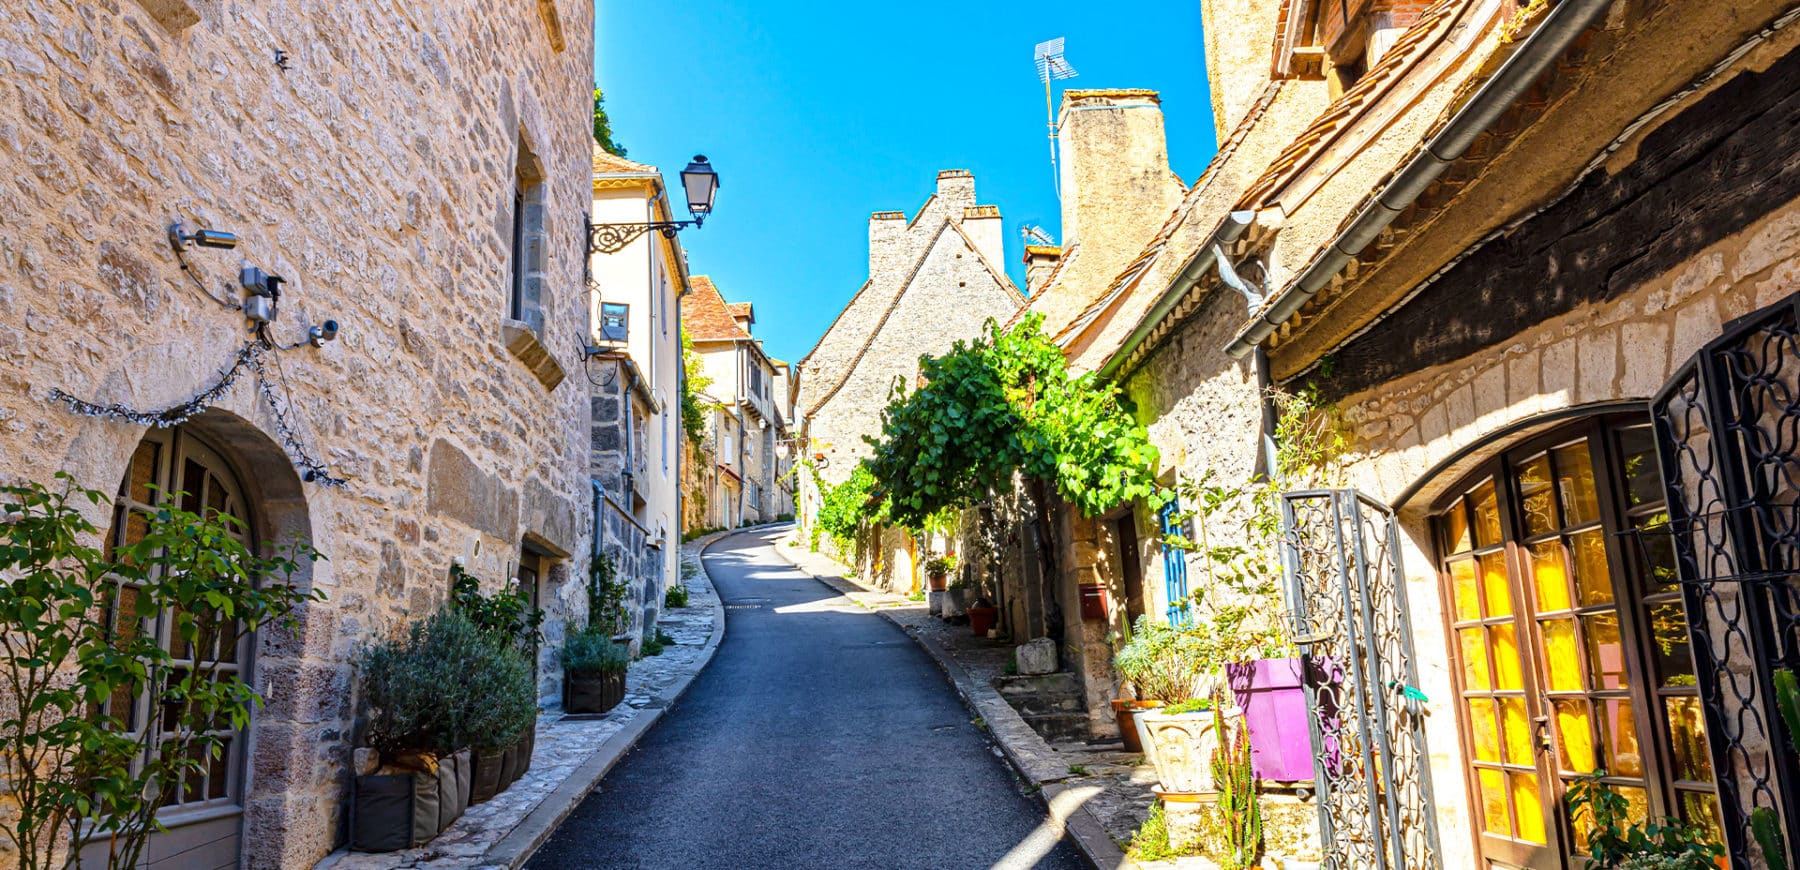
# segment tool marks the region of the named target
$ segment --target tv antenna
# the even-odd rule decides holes
[[[1035,49],[1035,62],[1040,80],[1044,84],[1046,99],[1047,123],[1051,162],[1056,193],[1060,202],[1060,177],[1057,154],[1058,127],[1052,97],[1052,81],[1077,77],[1078,73],[1064,57],[1065,38],[1058,37],[1038,44]]]
[[[1056,243],[1043,228],[1032,224],[1022,224],[1019,229],[1024,242],[1028,246],[1034,245],[1041,246],[1056,246]]]

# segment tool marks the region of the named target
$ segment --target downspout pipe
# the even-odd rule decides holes
[[[1099,381],[1110,381],[1120,374],[1120,369],[1156,327],[1170,315],[1185,296],[1214,269],[1216,252],[1240,238],[1254,219],[1255,211],[1243,210],[1230,213],[1181,269],[1116,352],[1115,351],[1098,372]]]
[[[1543,22],[1441,130],[1395,174],[1377,195],[1369,200],[1342,233],[1226,347],[1227,355],[1241,360],[1313,297],[1452,164],[1521,96],[1611,4],[1613,0],[1562,0],[1548,14]]]

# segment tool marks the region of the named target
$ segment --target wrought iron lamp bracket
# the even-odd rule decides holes
[[[588,243],[589,254],[600,253],[617,253],[641,236],[653,230],[659,232],[666,238],[674,239],[678,231],[691,226],[698,227],[702,225],[705,216],[697,215],[693,221],[664,221],[621,223],[599,223],[590,225]]]

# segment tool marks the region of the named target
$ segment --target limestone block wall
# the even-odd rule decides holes
[[[309,866],[343,840],[349,757],[357,736],[353,660],[366,641],[432,610],[445,597],[452,557],[498,586],[516,566],[525,539],[554,556],[543,597],[554,625],[568,618],[588,552],[586,395],[567,385],[551,390],[505,347],[512,195],[522,141],[541,169],[541,243],[526,253],[538,278],[543,353],[570,368],[587,314],[581,280],[580,217],[588,203],[592,8],[564,0],[503,17],[473,0],[306,6],[17,0],[0,12],[0,152],[8,202],[0,221],[0,479],[44,479],[61,469],[86,486],[113,491],[143,428],[73,415],[45,400],[53,387],[90,399],[154,409],[190,399],[243,347],[245,320],[207,296],[236,299],[238,267],[247,262],[287,278],[272,337],[285,346],[328,317],[342,324],[335,343],[277,353],[269,366],[303,443],[349,483],[340,490],[301,483],[252,378],[244,378],[191,427],[239,467],[266,542],[298,532],[329,556],[304,579],[330,596],[302,613],[299,630],[262,636],[256,686],[269,700],[255,722],[245,783],[245,866]],[[174,221],[237,233],[236,251],[191,250],[183,273],[165,234]]]

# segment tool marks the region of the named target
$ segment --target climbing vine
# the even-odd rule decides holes
[[[697,445],[702,444],[705,433],[706,413],[713,405],[703,397],[704,391],[713,384],[713,379],[705,374],[702,360],[693,350],[692,340],[684,325],[680,331],[683,377],[681,381],[680,405],[682,425],[690,441]]]
[[[868,465],[879,496],[895,521],[919,529],[938,511],[969,506],[990,493],[1009,489],[1015,472],[1050,483],[1063,498],[1088,515],[1097,515],[1127,500],[1155,496],[1154,471],[1157,455],[1144,428],[1122,408],[1114,389],[1096,384],[1091,375],[1070,376],[1061,350],[1041,332],[1041,315],[1030,315],[1008,330],[989,320],[984,338],[955,344],[947,355],[921,358],[920,377],[923,385],[911,393],[898,381],[884,415],[881,438],[867,438],[876,450]]]
[[[813,550],[817,550],[817,536],[819,532],[829,535],[840,553],[849,553],[855,534],[862,522],[879,522],[885,512],[885,504],[878,502],[871,504],[876,484],[875,477],[866,463],[858,463],[848,479],[836,485],[828,484],[814,472],[821,496],[821,504],[814,527]]]

